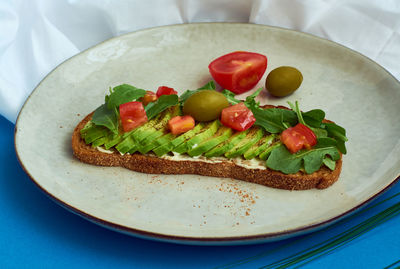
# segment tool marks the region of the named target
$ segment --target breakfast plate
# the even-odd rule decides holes
[[[278,240],[320,229],[354,212],[398,181],[400,174],[400,83],[381,66],[364,56],[341,45],[310,35],[286,29],[250,24],[224,23],[201,23],[159,27],[126,34],[103,42],[67,60],[48,74],[32,93],[21,110],[15,128],[15,147],[21,164],[34,183],[55,201],[69,210],[99,225],[137,237],[178,243],[208,245],[248,244]],[[123,168],[94,166],[80,162],[72,155],[71,136],[76,125],[102,102],[109,88],[124,83],[155,91],[159,85],[168,85],[181,93],[187,89],[196,89],[212,79],[207,67],[214,58],[233,51],[252,51],[268,56],[268,66],[263,78],[255,88],[262,87],[269,71],[283,65],[294,66],[302,72],[304,80],[299,90],[284,98],[275,98],[263,91],[259,98],[261,104],[283,105],[298,100],[303,110],[323,109],[329,118],[347,129],[347,154],[343,159],[343,169],[338,182],[325,190],[287,191],[231,179],[188,175],[159,175],[138,173]]]

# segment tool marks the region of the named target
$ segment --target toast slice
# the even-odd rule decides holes
[[[94,165],[105,166],[116,166],[123,167],[138,172],[153,174],[192,174],[215,177],[232,178],[276,188],[290,190],[323,189],[328,187],[338,180],[342,166],[342,157],[337,161],[334,171],[324,166],[323,166],[316,172],[309,174],[300,171],[294,174],[286,174],[266,168],[255,168],[243,165],[233,160],[220,158],[215,162],[199,158],[179,160],[165,157],[158,157],[152,154],[144,154],[136,153],[123,155],[116,151],[112,152],[101,151],[89,145],[81,138],[80,131],[91,119],[93,112],[84,118],[76,127],[72,136],[72,147],[74,156],[83,162]]]

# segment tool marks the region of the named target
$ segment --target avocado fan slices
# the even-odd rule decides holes
[[[173,117],[180,114],[179,107],[174,107],[165,111],[141,126],[127,133],[114,134],[104,127],[94,125],[90,120],[80,132],[83,139],[94,147],[103,146],[107,149],[114,147],[122,154],[131,153],[138,151],[144,154],[152,151],[159,157],[170,152],[175,152],[181,154],[186,153],[192,157],[203,155],[208,158],[222,156],[229,158],[234,158],[242,156],[247,160],[259,157],[262,160],[266,160],[273,149],[282,144],[276,139],[280,136],[273,134],[267,134],[261,129],[257,127],[253,127],[247,130],[240,132],[236,132],[229,127],[221,126],[220,120],[204,123],[199,123],[191,130],[179,135],[174,135],[170,133],[167,127],[168,121]]]

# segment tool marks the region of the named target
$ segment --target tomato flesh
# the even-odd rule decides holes
[[[306,126],[300,123],[293,127],[291,127],[283,131],[280,138],[282,142],[288,149],[291,153],[295,153],[300,150],[304,148],[309,149],[317,143],[317,139],[316,136],[312,130]]]
[[[176,116],[172,118],[168,121],[168,127],[172,134],[176,135],[179,134],[184,133],[194,128],[195,124],[195,121],[193,117],[188,115],[184,116]]]
[[[261,54],[251,52],[237,51],[222,56],[212,61],[209,65],[209,71],[216,82],[222,87],[238,94],[248,91],[254,87],[262,77],[267,67],[267,57]]]
[[[162,95],[168,95],[177,94],[177,92],[172,88],[165,86],[160,86],[157,91],[156,93],[157,97],[160,97]]]
[[[151,102],[153,102],[157,100],[158,98],[156,94],[157,93],[155,93],[151,91],[146,91],[146,94],[142,97],[140,101],[142,102],[144,106],[145,106]]]
[[[248,129],[253,125],[256,120],[251,110],[244,105],[244,103],[240,103],[235,105],[226,108],[222,110],[221,115],[221,123],[226,126],[238,131],[243,131]]]
[[[142,103],[137,101],[132,101],[134,102],[130,102],[123,104],[122,103],[119,107],[120,116],[122,125],[124,132],[127,132],[132,130],[146,122],[148,121],[147,116],[144,108]]]

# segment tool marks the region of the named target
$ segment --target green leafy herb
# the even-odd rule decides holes
[[[306,124],[303,118],[302,113],[299,108],[298,101],[296,101],[294,106],[291,102],[288,102],[289,105],[291,109],[295,112],[297,116],[298,122],[304,125],[306,125]]]
[[[311,130],[313,131],[317,138],[323,138],[328,137],[328,133],[325,129],[317,128],[310,127]]]
[[[102,105],[96,109],[92,117],[92,122],[96,125],[100,126],[104,126],[114,133],[118,133],[118,124],[119,126],[118,119],[118,112],[116,108],[109,109],[106,104]]]
[[[309,150],[301,150],[294,154],[290,153],[284,145],[281,146],[273,150],[266,163],[268,167],[274,170],[280,171],[286,174],[290,174],[297,173],[304,165],[304,169],[307,174],[310,174],[320,169],[321,166],[325,157],[325,156],[329,155],[333,161],[337,161],[340,157],[340,154],[336,146],[336,141],[331,138],[320,138],[316,146]]]
[[[239,103],[244,102],[247,107],[251,109],[251,108],[255,107],[259,107],[259,102],[256,102],[255,99],[263,89],[264,88],[259,88],[252,94],[245,99],[247,100],[240,100],[235,98],[235,94],[232,92],[226,89],[221,92],[227,99],[228,101],[231,105],[235,105]]]
[[[249,108],[258,107],[259,109],[259,102],[256,102],[255,99],[263,89],[264,88],[260,88],[258,89],[252,94],[247,97],[245,101],[245,105]]]
[[[346,136],[346,132],[344,128],[334,123],[324,123],[324,126],[328,133],[328,137],[332,137],[337,140],[337,146],[342,153],[344,154],[348,153],[347,152],[345,145],[345,142],[349,141],[348,140]]]
[[[328,137],[328,133],[325,129],[321,128],[323,127],[322,122],[325,117],[325,112],[319,109],[309,110],[311,111],[305,112],[301,112],[299,108],[298,102],[296,101],[294,106],[292,103],[288,102],[293,111],[297,114],[298,122],[308,127],[313,131],[317,138],[321,138]]]
[[[295,112],[289,110],[278,108],[271,108],[263,109],[255,107],[251,109],[256,120],[255,125],[259,126],[263,128],[270,133],[280,133],[289,127],[297,123],[297,118]]]
[[[247,97],[245,101],[236,99],[235,94],[227,90],[221,91],[227,98],[229,103],[233,105],[243,102],[253,113],[256,120],[255,125],[259,126],[263,128],[267,131],[271,133],[279,133],[291,126],[297,123],[297,118],[295,112],[290,110],[278,108],[270,108],[264,109],[260,108],[259,103],[254,100],[264,88],[260,88],[251,95]]]
[[[149,103],[145,108],[148,120],[152,119],[153,118],[160,113],[166,109],[172,106],[174,106],[178,104],[179,99],[177,95],[173,94],[174,95],[163,95],[158,98],[157,101]]]
[[[235,98],[235,94],[234,93],[230,91],[225,89],[221,93],[226,97],[228,101],[231,105],[235,105],[244,101],[240,100],[239,100]]]
[[[216,88],[214,81],[211,81],[201,87],[195,90],[186,90],[180,97],[180,103],[182,106],[184,102],[192,95],[197,92],[204,90],[215,90]]]
[[[110,95],[106,98],[107,107],[110,109],[117,107],[122,104],[129,102],[134,101],[142,97],[146,94],[146,91],[127,84],[124,84],[114,87],[112,91],[110,91]]]
[[[336,166],[336,161],[332,160],[332,158],[330,158],[330,157],[326,155],[323,160],[323,164],[329,168],[329,169],[334,170]]]
[[[196,90],[214,90],[216,89],[216,85],[215,85],[214,81],[210,81],[201,87]]]
[[[320,128],[323,120],[325,117],[325,112],[322,110],[318,109],[314,109],[307,112],[303,112],[302,115],[303,118],[305,122],[309,127]]]

